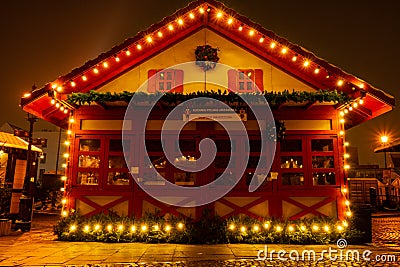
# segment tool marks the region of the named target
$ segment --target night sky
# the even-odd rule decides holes
[[[32,87],[33,83],[40,87],[92,59],[140,31],[187,5],[190,1],[178,0],[158,1],[118,0],[36,0],[29,1],[12,0],[0,0],[1,69],[0,78],[0,125],[7,121],[28,129],[26,115],[19,107],[20,97]],[[277,0],[225,0],[224,4],[290,41],[300,45],[322,58],[346,71],[395,96],[397,100],[400,95],[400,69],[398,64],[400,60],[399,44],[400,34],[400,1],[392,0],[338,0],[332,1],[310,0],[299,1]],[[374,155],[371,150],[378,145],[378,132],[390,131],[392,138],[400,137],[400,111],[396,110],[349,130],[346,137],[351,145],[359,148],[361,164],[376,163],[382,164],[383,154]],[[41,122],[34,126],[38,129],[50,126]]]

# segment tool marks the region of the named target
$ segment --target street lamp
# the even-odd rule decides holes
[[[385,135],[384,135],[380,137],[381,142],[384,147],[388,142],[389,138],[389,137]],[[387,167],[386,152],[386,147],[384,150],[384,165],[386,170]]]

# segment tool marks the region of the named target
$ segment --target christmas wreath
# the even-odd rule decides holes
[[[214,48],[209,45],[204,45],[200,46],[197,46],[195,53],[196,61],[196,65],[200,66],[205,71],[207,71],[215,68],[216,64],[219,60],[218,54],[219,50],[218,48]]]

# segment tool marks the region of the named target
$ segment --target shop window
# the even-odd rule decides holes
[[[215,143],[217,148],[217,152],[235,152],[236,150],[236,141],[234,140],[214,140]]]
[[[80,139],[79,144],[79,151],[100,151],[100,139]]]
[[[183,93],[183,70],[169,69],[164,70],[148,70],[148,93],[163,92],[170,92]]]
[[[303,168],[303,157],[301,156],[282,156],[281,159],[281,168],[287,169],[298,168]]]
[[[78,167],[85,168],[99,168],[100,166],[100,156],[90,155],[79,155]]]
[[[327,172],[329,173],[323,172],[316,172],[318,173],[313,173],[313,184],[314,186],[319,185],[334,185],[336,184],[335,173],[333,172]]]
[[[130,181],[130,176],[128,173],[128,168],[125,160],[129,160],[129,154],[125,157],[123,152],[123,148],[129,151],[130,149],[130,140],[113,139],[109,139],[108,145],[109,145],[108,153],[107,180],[107,185],[129,185]]]
[[[192,172],[175,172],[174,174],[174,178],[175,184],[180,185],[195,185],[196,179],[196,173]]]
[[[260,69],[243,69],[235,70],[231,69],[233,70],[228,70],[228,88],[230,91],[243,93],[258,92],[264,92],[263,83],[263,71]],[[256,85],[256,89],[254,85]]]
[[[333,151],[333,140],[331,139],[313,139],[315,140],[311,140],[311,150],[314,152],[318,152],[316,151],[323,152]]]
[[[81,185],[98,185],[99,183],[99,173],[97,172],[78,172],[77,182]]]
[[[303,151],[302,144],[302,140],[300,139],[283,139],[280,143],[280,150],[283,152],[301,152]]]
[[[313,156],[312,159],[312,164],[313,168],[334,168],[334,157],[332,156]]]
[[[304,185],[304,173],[283,173],[282,176],[282,185],[295,186],[300,186]]]

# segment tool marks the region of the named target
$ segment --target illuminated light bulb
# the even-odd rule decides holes
[[[230,25],[233,23],[233,19],[231,18],[230,17],[227,21],[227,24]]]
[[[94,228],[95,232],[96,231],[100,230],[100,225],[98,224],[96,224]]]
[[[329,232],[330,231],[330,227],[327,225],[325,225],[324,228],[325,232]]]
[[[64,153],[63,157],[66,158],[68,158],[70,155],[68,153]]]
[[[230,224],[229,227],[230,230],[234,230],[235,229],[235,225],[234,224]]]
[[[346,164],[345,166],[344,164],[344,169],[348,170],[349,168],[350,170],[350,165]]]
[[[73,81],[71,81],[70,84],[73,88],[74,87],[76,86],[76,83]]]
[[[310,64],[310,62],[306,60],[303,64],[304,67],[308,67]]]
[[[346,206],[350,206],[350,201],[348,200],[346,200],[345,203]]]
[[[278,225],[276,228],[277,233],[278,232],[280,232],[284,229],[282,227]]]
[[[69,123],[74,123],[75,121],[75,119],[71,117],[69,120]]]
[[[55,89],[59,86],[55,83],[53,84],[52,85],[52,89]]]
[[[141,231],[146,231],[147,230],[147,226],[146,225],[142,225],[141,227]]]
[[[89,225],[86,225],[84,228],[84,232],[88,232],[90,229]]]
[[[67,180],[67,176],[62,176],[61,179],[62,181],[66,181]]]
[[[319,229],[318,225],[313,225],[312,227],[313,231],[318,231]]]
[[[306,226],[302,225],[301,224],[300,228],[302,231],[306,231],[307,230]]]
[[[344,82],[343,80],[339,80],[337,83],[338,86],[342,86]]]
[[[344,227],[348,227],[348,222],[347,221],[343,221],[343,223],[342,223]]]
[[[200,13],[203,14],[204,14],[205,11],[203,7],[200,7],[199,10]]]
[[[72,130],[68,130],[67,133],[69,135],[73,134],[72,133]]]
[[[345,195],[348,191],[348,189],[347,188],[343,188],[342,191]]]
[[[104,68],[108,68],[109,66],[107,62],[103,62],[103,66]]]
[[[160,30],[157,34],[159,38],[160,36],[160,39],[163,35],[161,31]]]
[[[191,19],[194,19],[195,17],[193,13],[190,13],[189,16]]]
[[[67,217],[68,216],[68,212],[67,211],[63,211],[62,214],[63,217]]]
[[[171,23],[168,27],[168,28],[171,32],[174,28],[172,24]]]
[[[177,227],[179,228],[177,229],[183,229],[184,225],[183,223],[178,223]]]
[[[60,188],[61,193],[62,192],[65,192],[65,188]]]
[[[217,18],[221,18],[223,15],[223,13],[222,12],[218,12],[216,16]]]
[[[171,230],[171,226],[170,225],[166,225],[165,227],[165,231],[169,232]]]
[[[60,110],[63,111],[64,111],[65,107],[64,106],[60,106]]]
[[[264,37],[261,37],[259,40],[260,43],[263,43],[265,39]]]
[[[125,54],[128,56],[132,55],[130,54],[132,53],[128,50],[126,50]]]
[[[295,62],[297,61],[297,56],[296,55],[292,57],[292,61]]]
[[[250,30],[249,33],[250,36],[253,36],[255,32],[253,31],[255,30]]]
[[[120,61],[120,58],[117,56],[115,56],[115,61],[118,62]]]
[[[314,71],[315,74],[318,74],[320,71],[319,67],[318,69],[317,67]]]
[[[63,163],[62,166],[63,168],[67,168],[67,164],[65,163]]]
[[[345,123],[345,120],[344,119],[340,119],[340,123],[343,123],[341,124]]]
[[[260,229],[258,225],[254,225],[253,228],[253,230],[257,232],[257,231],[261,230]]]
[[[107,225],[107,229],[108,231],[112,231],[112,227],[113,229],[112,225],[108,224],[110,225]]]
[[[151,43],[153,40],[151,36],[149,36],[146,38],[147,42]]]
[[[177,20],[179,21],[177,21],[179,25],[183,25],[183,21],[180,17],[180,19]]]
[[[281,52],[282,54],[286,54],[288,50],[286,49],[288,48],[282,48]]]
[[[352,111],[353,109],[353,107],[351,105],[349,108],[349,111]]]
[[[350,158],[350,155],[346,153],[345,155],[344,153],[344,158],[346,159]],[[346,190],[347,193],[347,189],[346,188],[342,191]]]
[[[243,30],[243,26],[239,26],[238,30],[241,31]]]
[[[154,225],[153,227],[155,231],[158,231],[159,230],[159,226],[158,225]]]
[[[75,226],[77,225],[72,225],[71,224],[70,229],[71,232],[75,231],[77,227]]]
[[[264,226],[265,229],[269,229],[270,225],[269,223],[265,223]]]
[[[361,106],[364,102],[364,100],[362,99],[361,100],[360,98],[359,103]]]
[[[241,226],[240,229],[240,230],[242,233],[246,232],[246,227],[245,226]]]
[[[347,211],[346,214],[347,217],[351,217],[352,216],[352,212],[351,211]]]
[[[56,100],[55,99],[51,99],[51,101],[50,101],[53,106],[56,102]]]
[[[343,116],[345,115],[344,111],[340,111],[340,116],[344,117]]]
[[[65,114],[67,114],[69,110],[65,108],[63,112]]]
[[[343,136],[345,132],[344,131],[340,131],[339,133],[342,137]]]
[[[136,226],[132,225],[130,229],[132,231],[130,232],[135,232],[136,230]]]
[[[135,47],[139,50],[143,49],[141,48],[143,47],[139,44]]]
[[[353,105],[354,108],[357,108],[358,107],[358,103],[356,102],[354,102]]]
[[[289,231],[292,232],[295,230],[293,226],[291,224],[288,228]]]
[[[57,89],[58,92],[62,92],[63,88],[62,86],[58,86]]]
[[[364,88],[364,84],[362,82],[359,86],[359,88],[363,89]]]
[[[63,198],[61,202],[63,203],[61,204],[66,204],[67,203],[67,199]]]
[[[348,109],[344,109],[344,113],[347,114],[349,112]]]
[[[57,102],[55,106],[57,107],[55,108],[59,108],[60,107],[60,103]]]
[[[345,142],[344,145],[344,146],[348,147],[346,146],[349,146],[349,142]]]
[[[82,79],[83,81],[87,81],[87,77],[84,75],[83,74]]]
[[[124,228],[123,225],[119,225],[118,228],[119,231],[123,231]]]
[[[343,226],[339,225],[337,225],[337,230],[338,232],[342,232],[344,230]]]
[[[94,68],[93,71],[96,75],[97,74],[99,73],[99,70],[96,68]]]
[[[273,41],[270,45],[270,48],[273,49],[276,47],[276,43],[274,42]]]
[[[330,78],[330,73],[328,73],[325,78],[328,79]]]

